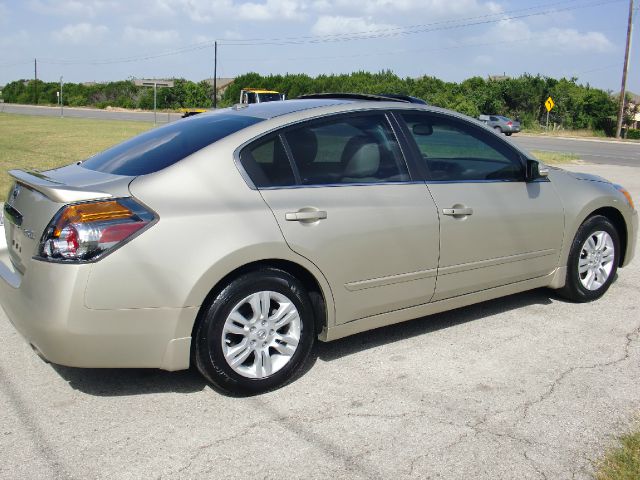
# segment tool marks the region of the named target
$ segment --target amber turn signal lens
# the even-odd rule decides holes
[[[615,185],[615,188],[622,193],[625,197],[628,203],[632,209],[635,209],[634,203],[630,194],[625,188],[620,185]]]
[[[98,202],[74,205],[68,206],[58,220],[53,236],[57,238],[66,224],[73,223],[77,223],[81,224],[102,221],[128,218],[133,214],[130,210],[116,201],[106,201],[102,202]]]

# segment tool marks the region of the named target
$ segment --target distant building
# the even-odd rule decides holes
[[[501,81],[508,80],[512,77],[505,75],[507,74],[503,74],[501,75],[489,75],[488,78],[489,81]]]
[[[223,94],[230,84],[234,82],[235,78],[222,78],[218,77],[216,83],[216,88],[219,95]],[[214,79],[212,78],[206,78],[208,79],[203,80],[212,86],[214,85]]]

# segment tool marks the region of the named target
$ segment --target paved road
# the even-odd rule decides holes
[[[305,375],[294,383],[270,394],[248,398],[230,398],[215,392],[193,371],[171,373],[153,370],[96,370],[67,368],[45,364],[27,346],[0,311],[0,478],[9,480],[66,479],[210,478],[409,479],[591,479],[592,464],[633,421],[640,409],[640,257],[622,271],[606,297],[592,304],[570,304],[541,289],[366,333],[319,346]],[[640,170],[626,167],[589,165],[580,168],[624,183],[636,199],[640,198]]]
[[[64,107],[64,117],[101,119],[112,120],[145,121],[150,122],[154,121],[154,112],[114,111],[110,111],[98,109]],[[60,108],[52,107],[5,104],[0,104],[0,112],[29,115],[46,116],[60,116]],[[157,112],[157,124],[165,123],[181,118],[181,114],[171,113],[172,114]]]
[[[585,139],[573,139],[520,135],[513,135],[510,139],[513,143],[528,150],[536,150],[575,153],[583,160],[589,163],[640,167],[640,143]]]

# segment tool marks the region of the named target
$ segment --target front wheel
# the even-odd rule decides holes
[[[308,295],[301,283],[287,272],[272,268],[266,268],[242,276],[233,281],[216,296],[207,308],[195,336],[195,357],[197,368],[210,381],[220,389],[233,394],[255,394],[265,392],[281,386],[296,376],[307,359],[315,340],[314,315]]]
[[[587,302],[599,298],[607,291],[614,279],[619,261],[620,242],[618,232],[609,220],[602,216],[595,216],[588,219],[580,226],[573,241],[568,261],[566,283],[564,287],[558,291],[563,297],[576,302]]]
[[[502,134],[502,131],[500,127],[499,126],[495,126],[494,129],[496,133],[501,134]]]

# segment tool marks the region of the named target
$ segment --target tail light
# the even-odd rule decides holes
[[[156,216],[131,198],[124,198],[115,200],[98,201],[69,205],[63,208],[55,215],[46,229],[40,242],[37,258],[45,260],[77,263],[97,260],[106,254],[118,248],[155,221]]]
[[[508,126],[512,126],[514,124],[510,121],[508,122],[507,123]]]

